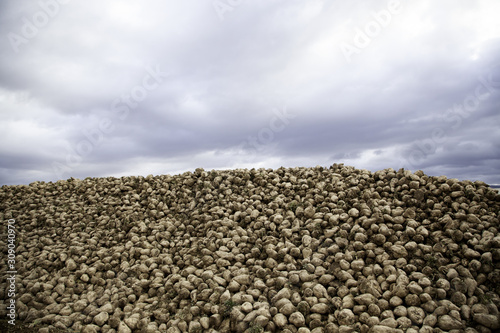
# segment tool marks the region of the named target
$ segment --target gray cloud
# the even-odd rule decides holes
[[[0,5],[0,166],[0,184],[24,184],[37,180],[54,181],[61,178],[177,173],[195,169],[326,165],[340,162],[375,171],[384,168],[405,168],[462,179],[481,179],[490,183],[499,183],[500,150],[498,129],[500,124],[500,28],[494,15],[495,1],[475,2],[462,1],[459,7],[453,1],[402,3],[396,10],[386,1],[335,2],[323,1],[242,1],[221,14],[211,2],[183,1],[151,1],[146,5],[131,1],[85,2],[49,0],[19,2],[8,0]],[[346,57],[341,45],[350,45],[355,52]]]

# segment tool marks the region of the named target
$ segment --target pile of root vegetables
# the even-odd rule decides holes
[[[41,182],[0,188],[0,218],[4,236],[9,219],[16,220],[16,312],[19,320],[31,323],[43,333],[56,328],[63,332],[314,332],[407,332],[500,332],[500,276],[500,194],[482,181],[466,181],[426,175],[421,171],[387,169],[375,172],[335,164],[329,167],[207,171],[200,169],[182,174],[140,177],[70,179],[51,183]],[[0,316],[7,317],[5,279],[0,292]],[[7,240],[6,235],[0,239],[2,264],[7,262]]]

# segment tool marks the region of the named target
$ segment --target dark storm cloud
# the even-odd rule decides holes
[[[437,5],[428,1],[412,3],[393,1],[330,2],[324,1],[243,1],[216,8],[212,4],[226,1],[201,3],[194,1],[152,1],[146,5],[130,1],[84,2],[53,0],[35,1],[3,1],[0,10],[0,103],[1,110],[0,184],[14,184],[71,177],[173,173],[203,168],[271,167],[344,163],[372,170],[390,167],[416,169],[463,179],[478,178],[498,184],[500,105],[500,29],[494,14],[496,2],[463,2],[460,7],[450,0]],[[355,52],[345,54],[346,46]]]

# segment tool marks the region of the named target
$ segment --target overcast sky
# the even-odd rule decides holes
[[[59,179],[112,176],[174,174],[197,169],[269,168],[344,164],[373,171],[387,168],[421,170],[428,174],[500,184],[500,3],[496,1],[348,1],[302,0],[139,1],[1,0],[0,10],[0,184],[28,184],[34,181],[55,181]]]

